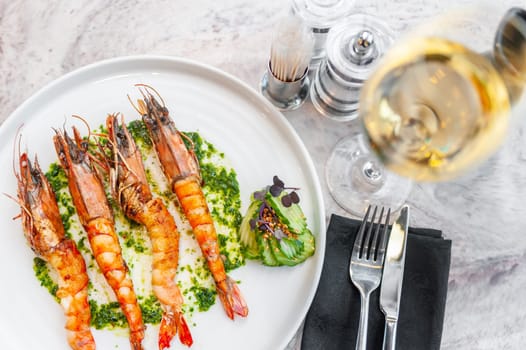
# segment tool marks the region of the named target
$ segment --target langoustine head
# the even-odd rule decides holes
[[[65,130],[55,130],[55,135],[53,139],[57,155],[62,167],[66,173],[68,179],[69,189],[80,220],[84,226],[90,221],[97,218],[105,218],[113,222],[113,215],[105,194],[104,188],[100,178],[88,154],[88,141],[82,138],[77,129],[73,127],[74,138],[71,138]]]
[[[112,156],[110,174],[110,179],[113,195],[120,204],[126,215],[131,218],[137,218],[137,216],[143,209],[145,204],[153,198],[147,180],[141,154],[127,128],[122,117],[119,124],[118,115],[108,115],[106,122],[108,132],[108,136],[112,149]]]
[[[18,156],[19,173],[15,171],[18,184],[18,188],[17,192],[19,204],[21,208],[21,216],[25,235],[29,244],[35,253],[40,256],[46,256],[50,249],[58,245],[65,237],[65,233],[55,195],[47,179],[43,173],[36,157],[33,165],[25,152]]]
[[[143,99],[138,99],[136,109],[140,113],[155,147],[164,173],[167,178],[172,184],[179,180],[194,176],[201,181],[201,177],[198,160],[192,148],[188,149],[182,139],[186,136],[178,131],[161,97],[152,87],[141,84],[137,84]],[[158,97],[161,103],[155,98],[152,92]]]

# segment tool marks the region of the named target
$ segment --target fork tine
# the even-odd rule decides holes
[[[370,253],[369,258],[372,260],[376,261],[377,257],[378,235],[379,237],[380,228],[382,224],[382,220],[384,212],[384,207],[382,207],[380,213],[373,238],[371,245]]]
[[[376,206],[375,205],[374,209],[370,224],[367,232],[363,246],[363,250],[361,256],[361,257],[366,259],[368,260],[370,256],[370,251],[372,235],[373,227],[374,225],[378,207]]]
[[[391,210],[389,207],[386,217],[384,225],[384,229],[382,235],[382,236],[378,250],[377,255],[377,260],[381,262],[383,262],[386,251],[386,248],[389,236],[388,231]]]
[[[352,255],[353,259],[359,257],[361,257],[361,251],[363,246],[362,242],[365,229],[369,215],[371,207],[370,204],[367,209],[366,213],[360,226],[359,230],[355,239],[354,246],[352,251]]]

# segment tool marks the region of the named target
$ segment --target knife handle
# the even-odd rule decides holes
[[[397,320],[395,319],[390,319],[386,318],[384,334],[383,346],[383,350],[395,350],[396,346],[396,340]]]

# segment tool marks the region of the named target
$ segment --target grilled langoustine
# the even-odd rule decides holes
[[[248,308],[236,283],[226,273],[221,255],[214,223],[207,204],[202,188],[202,181],[198,161],[193,149],[188,149],[183,140],[184,136],[177,129],[161,97],[151,87],[138,84],[139,88],[143,98],[138,100],[136,110],[140,113],[155,147],[156,152],[165,176],[169,182],[171,190],[176,194],[183,211],[191,226],[195,237],[205,258],[216,285],[216,290],[228,317],[234,319],[235,314],[244,317],[248,316]],[[161,103],[157,101],[152,92],[156,94]]]
[[[101,181],[88,154],[88,142],[82,139],[77,129],[73,128],[73,139],[69,136],[65,130],[61,131],[57,130],[54,139],[55,148],[61,165],[65,171],[68,179],[68,184],[76,210],[82,225],[86,231],[92,252],[99,267],[106,280],[113,291],[127,320],[130,331],[130,341],[132,349],[136,350],[143,349],[142,344],[145,329],[141,312],[129,273],[128,268],[122,256],[121,248],[114,226],[114,218]]]
[[[109,115],[106,122],[110,144],[112,149],[110,162],[110,180],[113,195],[127,217],[145,226],[149,234],[153,249],[152,274],[152,284],[153,290],[163,309],[163,314],[160,327],[158,345],[161,350],[170,346],[172,338],[178,333],[180,342],[188,346],[192,346],[193,340],[182,311],[183,299],[179,288],[175,282],[179,256],[179,233],[174,219],[160,198],[153,198],[146,176],[141,154],[123,121],[119,124],[117,116]]]
[[[17,200],[21,208],[21,218],[25,235],[29,244],[35,253],[44,260],[57,272],[59,288],[56,293],[66,317],[67,340],[71,348],[75,350],[92,350],[96,348],[95,342],[90,329],[90,321],[91,317],[88,299],[88,277],[85,262],[74,241],[66,237],[55,195],[36,158],[32,165],[26,153],[21,153],[18,157],[19,170],[15,174],[18,183]]]

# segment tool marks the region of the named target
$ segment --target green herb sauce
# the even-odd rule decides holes
[[[218,152],[214,145],[206,141],[197,132],[184,132],[183,140],[189,149],[193,148],[194,152],[198,159],[202,178],[204,183],[203,187],[204,193],[209,195],[208,202],[213,219],[219,224],[226,226],[235,234],[230,237],[223,235],[218,235],[221,255],[224,257],[225,270],[228,272],[245,264],[243,254],[232,254],[232,250],[228,248],[230,244],[236,244],[240,241],[237,235],[242,220],[241,209],[240,191],[236,172],[232,169],[227,169],[223,166],[218,165],[209,159],[215,157],[224,158],[224,154]]]
[[[91,314],[91,325],[97,329],[114,328],[122,328],[127,326],[127,321],[122,311],[118,302],[112,302],[104,304],[98,304],[95,300],[90,300],[89,302]],[[162,309],[160,303],[154,295],[147,296],[149,297],[138,296],[139,305],[141,310],[144,324],[157,324],[161,322],[162,316]]]
[[[127,125],[128,130],[134,139],[138,146],[142,146],[148,149],[152,148],[152,142],[148,133],[147,127],[142,120],[134,120]]]
[[[146,178],[148,182],[150,185],[151,190],[154,192],[158,192],[159,190],[158,185],[153,179],[150,169],[146,169],[145,172]]]
[[[239,227],[242,217],[240,213],[239,186],[237,180],[237,176],[234,170],[227,171],[224,167],[218,167],[211,163],[200,164],[201,172],[204,182],[204,188],[219,195],[222,201],[223,212],[216,213],[218,214],[224,214],[213,219],[224,225],[234,228]]]
[[[153,294],[146,298],[139,296],[139,303],[142,313],[144,323],[151,324],[157,324],[161,322],[162,316],[162,310],[161,305],[155,296]]]
[[[124,315],[121,310],[120,306],[118,302],[112,302],[105,304],[100,305],[94,300],[89,300],[89,304],[91,313],[91,325],[97,329],[112,328],[122,328],[128,325],[127,321]]]
[[[93,256],[89,247],[88,248],[89,242],[87,245],[86,241],[87,237],[83,237],[77,242],[77,246],[78,250],[88,255],[91,255],[93,258]]]
[[[142,237],[138,237],[133,231],[119,231],[118,234],[124,239],[124,243],[126,247],[131,248],[133,248],[136,253],[145,253],[147,249],[145,245],[146,243]]]
[[[240,211],[241,204],[239,187],[235,170],[217,164],[217,160],[224,160],[224,154],[218,151],[215,146],[205,140],[197,132],[186,132],[182,137],[188,148],[192,147],[198,159],[204,184],[203,189],[214,220],[219,226],[227,229],[227,234],[218,233],[220,250],[227,272],[245,264],[237,236],[242,217]],[[92,254],[86,236],[79,223],[69,190],[66,174],[58,163],[52,163],[46,175],[56,195],[62,219],[67,235],[71,237],[70,231],[74,233],[78,249],[84,254],[88,269],[100,272]],[[194,313],[194,306],[201,312],[207,311],[216,301],[216,292],[213,285],[204,286],[202,281],[211,281],[211,275],[204,258],[199,257],[194,265],[179,266],[180,271],[186,271],[190,276],[190,285],[181,289],[187,302],[184,306],[185,313]],[[113,198],[107,192],[107,197],[116,218],[124,226],[117,231],[123,251],[133,255],[141,254],[152,255],[151,250],[145,240],[149,239],[145,229],[140,225],[126,218]],[[98,329],[127,327],[127,322],[118,302],[98,302],[91,297],[95,293],[94,284],[90,281],[88,286],[90,298],[89,303],[92,316],[91,321],[92,326]],[[162,317],[162,306],[153,294],[141,295],[137,292],[144,323],[149,324],[159,324]],[[146,127],[141,120],[135,120],[128,124],[128,129],[144,156],[151,157],[153,146]],[[41,284],[56,298],[58,286],[52,278],[47,263],[39,258],[35,258],[34,263],[35,274]],[[146,169],[147,179],[153,192],[162,197],[165,203],[174,203],[180,212],[177,196],[168,189],[162,187],[155,181],[149,169]],[[94,151],[97,147],[94,141],[90,139],[90,146]],[[196,254],[195,249],[189,249],[188,254]],[[103,125],[98,129],[102,132],[107,131]],[[129,268],[133,269],[133,263],[128,261]]]
[[[64,171],[60,165],[56,162],[51,164],[48,171],[45,175],[49,182],[54,192],[57,193],[63,188],[67,188],[68,184],[68,180],[66,175]]]
[[[228,242],[231,242],[231,238],[225,235],[218,234],[218,239],[220,247],[220,254],[226,258],[223,260],[225,271],[228,272],[237,268],[244,265],[245,263],[242,255],[231,254],[230,250],[227,249],[228,245]]]
[[[41,286],[45,287],[54,298],[59,302],[59,298],[56,295],[58,288],[58,284],[54,282],[49,274],[49,268],[46,262],[42,259],[36,256],[33,261],[33,269],[37,278],[40,282]]]
[[[195,285],[190,288],[191,292],[192,291],[197,302],[198,310],[202,312],[207,311],[215,303],[216,293],[215,289],[203,288],[205,287]]]

